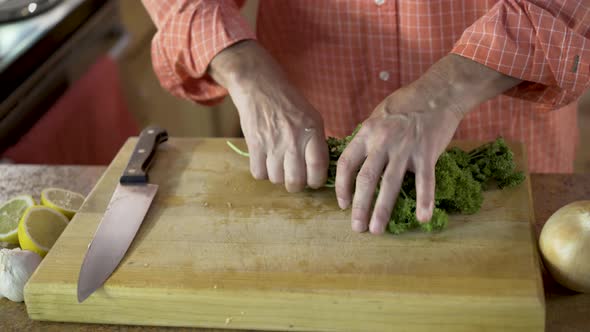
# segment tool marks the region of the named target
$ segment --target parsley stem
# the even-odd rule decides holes
[[[234,151],[240,155],[247,157],[249,157],[249,153],[244,151],[243,151],[236,146],[231,142],[230,141],[226,141],[226,144]]]

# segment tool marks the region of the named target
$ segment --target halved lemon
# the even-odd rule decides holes
[[[84,202],[85,198],[82,194],[71,191],[65,189],[57,188],[45,188],[41,193],[41,204],[48,207],[52,208],[60,212],[65,215],[70,220],[79,209]]]
[[[35,204],[33,197],[28,195],[23,195],[12,198],[0,205],[0,242],[4,242],[12,244],[18,244],[18,238],[17,231],[20,219],[26,210],[27,209]]]
[[[20,220],[18,227],[18,238],[22,249],[35,252],[44,257],[54,244],[68,224],[68,219],[61,213],[51,208],[43,206],[32,206],[27,209]]]

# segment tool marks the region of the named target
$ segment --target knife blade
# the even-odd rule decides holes
[[[117,267],[127,251],[144,219],[147,212],[158,189],[157,185],[148,183],[148,171],[154,159],[158,145],[166,141],[168,137],[166,130],[155,126],[144,128],[133,151],[127,166],[124,170],[106,210],[86,253],[80,270],[77,288],[78,303],[82,302],[103,285]]]

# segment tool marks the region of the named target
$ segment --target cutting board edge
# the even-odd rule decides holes
[[[528,192],[529,225],[530,232],[533,261],[536,267],[535,272],[537,291],[537,295],[542,304],[544,314],[546,311],[546,306],[544,288],[542,274],[542,270],[544,269],[542,260],[540,254],[540,250],[536,230],[536,221],[534,211],[534,205],[532,191],[531,176],[528,167],[525,167],[525,173],[526,177],[525,182],[526,188]],[[524,144],[520,143],[522,161],[524,165],[528,165],[528,154]]]
[[[150,291],[140,296],[126,297],[113,293],[108,297],[99,292],[81,305],[75,302],[75,296],[70,292],[60,294],[57,288],[52,295],[40,287],[32,287],[26,294],[26,302],[38,296],[34,306],[26,306],[29,317],[33,320],[162,326],[184,326],[210,328],[267,329],[282,330],[347,331],[352,329],[358,331],[389,331],[391,326],[421,331],[431,331],[436,324],[436,331],[465,331],[486,328],[490,331],[516,331],[524,329],[528,331],[544,331],[545,317],[544,304],[539,299],[507,297],[490,301],[489,297],[459,296],[433,296],[431,301],[424,302],[424,295],[402,294],[387,295],[383,294],[350,298],[344,301],[335,294],[307,293],[273,293],[249,290],[233,292],[221,297],[216,290],[202,290],[198,297],[185,292],[181,297],[164,289]],[[410,308],[401,313],[401,319],[388,313],[395,312],[394,308]],[[289,308],[284,312],[292,315],[274,316],[277,307]],[[185,308],[198,308],[199,311],[179,312],[179,300]],[[337,319],[334,326],[334,320],[325,321],[327,315]],[[406,315],[414,315],[420,319],[408,319]],[[376,313],[384,314],[378,319],[374,318]],[[468,323],[470,314],[474,322]],[[117,306],[126,309],[117,311]],[[151,311],[143,310],[148,305]],[[129,314],[130,307],[135,314]],[[247,314],[257,312],[254,316]]]

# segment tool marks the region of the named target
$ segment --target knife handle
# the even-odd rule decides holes
[[[146,128],[141,132],[137,143],[130,158],[129,162],[120,179],[120,184],[142,184],[148,182],[148,171],[154,158],[156,150],[159,144],[168,140],[168,134],[165,129],[155,126],[151,126]]]

